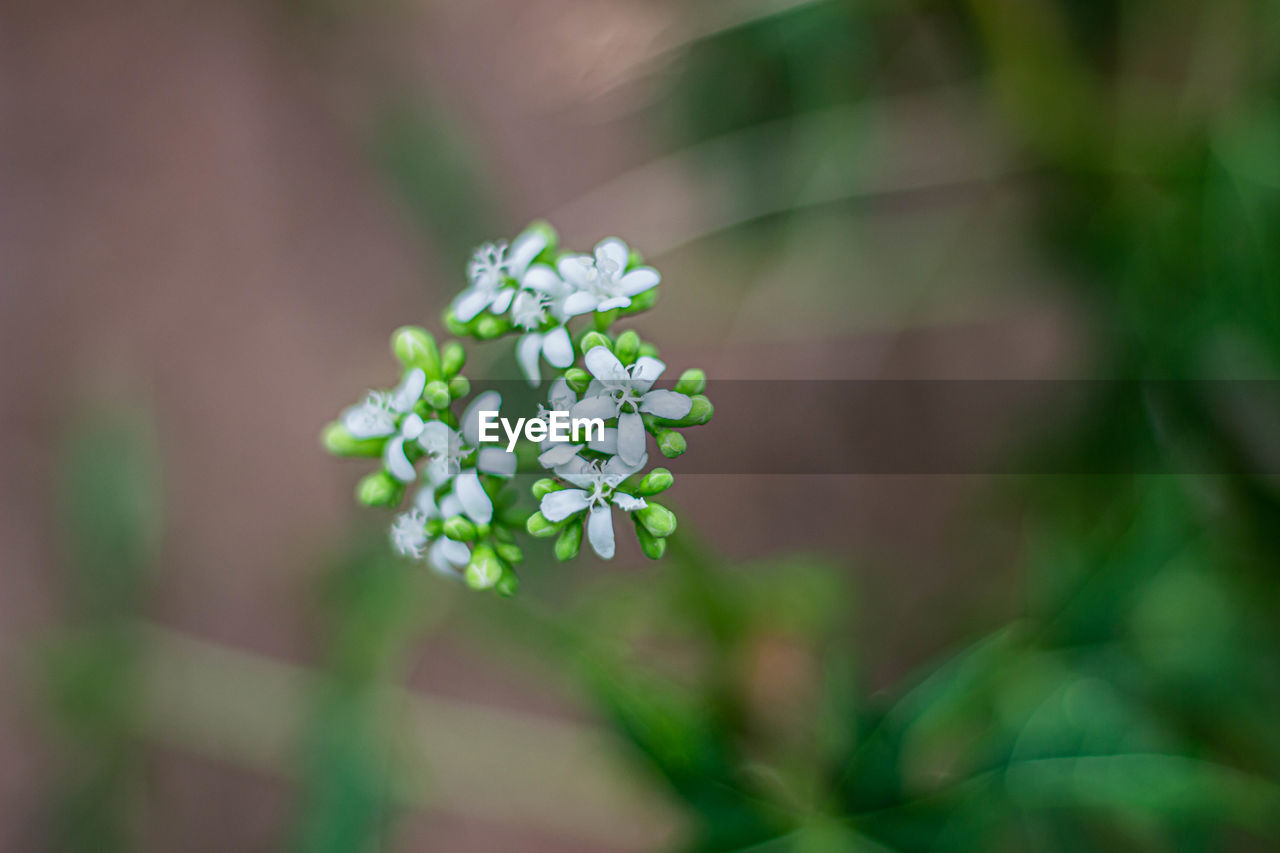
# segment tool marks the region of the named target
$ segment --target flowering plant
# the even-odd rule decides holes
[[[563,561],[577,555],[584,536],[597,555],[608,560],[615,554],[614,508],[630,516],[643,554],[660,559],[676,526],[675,514],[652,499],[675,482],[667,468],[649,466],[649,436],[662,456],[673,459],[687,450],[682,429],[707,423],[713,414],[701,370],[686,370],[670,389],[654,387],[666,369],[655,347],[632,329],[614,333],[616,322],[655,305],[661,276],[620,239],[606,238],[589,254],[560,250],[554,229],[537,221],[510,243],[489,243],[477,249],[467,267],[467,284],[445,313],[445,326],[455,335],[482,341],[518,334],[515,355],[522,372],[532,387],[541,385],[543,359],[554,371],[546,404],[528,418],[546,423],[554,411],[603,423],[602,433],[579,444],[547,438],[512,448],[484,445],[480,415],[499,411],[501,396],[492,390],[471,396],[471,384],[460,372],[467,358],[463,345],[453,340],[441,347],[427,330],[408,325],[392,335],[391,349],[404,370],[398,385],[390,391],[373,391],[324,429],[323,444],[335,455],[380,458],[381,468],[360,480],[356,499],[365,506],[399,509],[411,484],[417,487],[410,506],[392,520],[389,539],[397,552],[475,587],[513,595],[519,584],[516,568],[523,560],[520,535],[555,539],[554,554]],[[510,481],[522,466],[548,474],[531,486],[537,509],[523,505]],[[470,397],[460,417],[453,412]]]

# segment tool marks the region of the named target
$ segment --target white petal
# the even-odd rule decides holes
[[[590,543],[595,551],[601,558],[610,559],[614,556],[615,548],[615,542],[611,509],[607,505],[593,508],[587,520],[587,532]]]
[[[359,404],[348,408],[341,415],[341,423],[353,437],[358,439],[379,438],[395,433],[395,419],[383,409],[365,404]]]
[[[453,304],[453,313],[458,321],[465,323],[473,319],[489,304],[492,295],[490,291],[483,290],[476,288],[469,288],[461,293],[455,300]]]
[[[563,369],[572,365],[574,361],[574,354],[572,344],[568,332],[563,326],[559,326],[547,333],[543,342],[542,349],[547,360],[552,366]]]
[[[620,456],[615,456],[606,462],[602,471],[606,483],[611,486],[616,486],[628,477],[642,469],[647,462],[647,454],[643,454],[639,460],[634,463],[628,463]]]
[[[427,466],[426,474],[428,481],[433,487],[437,487],[452,478],[454,461],[449,456],[439,456],[431,459]]]
[[[464,510],[461,502],[454,493],[450,492],[440,501],[440,512],[442,518],[449,518],[463,514]]]
[[[412,482],[416,477],[416,470],[405,454],[404,449],[405,438],[398,436],[387,443],[383,455],[384,466],[397,479],[403,482]]]
[[[454,485],[454,492],[463,507],[463,512],[474,522],[480,524],[488,524],[492,519],[493,509],[492,502],[480,482],[476,469],[467,469],[456,477]]]
[[[477,458],[477,468],[484,473],[507,478],[511,477],[516,473],[517,463],[517,458],[515,453],[499,447],[483,447],[479,452]]]
[[[429,519],[439,517],[440,512],[435,499],[435,486],[426,486],[419,490],[415,498],[414,504],[417,509],[423,513],[425,517]]]
[[[579,489],[569,489],[551,492],[543,496],[540,505],[540,510],[542,514],[548,521],[555,522],[561,521],[576,513],[586,509],[590,502],[588,493]]]
[[[595,254],[598,265],[605,266],[599,262],[603,260],[609,260],[614,266],[616,274],[620,276],[627,265],[629,260],[629,250],[627,246],[622,240],[615,238],[607,238],[596,245]]]
[[[618,404],[613,398],[605,396],[588,397],[575,404],[570,411],[571,418],[594,418],[609,419],[615,417],[618,413]]]
[[[615,455],[618,451],[618,430],[613,427],[606,427],[604,431],[603,438],[598,440],[594,439],[588,442],[588,448],[595,451],[611,455]]]
[[[555,472],[557,477],[583,489],[591,489],[595,483],[601,479],[600,471],[578,455],[564,464],[556,467]]]
[[[392,407],[398,412],[404,413],[412,409],[420,398],[426,383],[426,374],[421,368],[415,368],[406,374],[402,381],[392,394]]]
[[[517,344],[516,357],[523,373],[531,386],[537,386],[540,382],[539,356],[542,348],[542,335],[538,333],[530,333],[521,337]]]
[[[569,255],[558,259],[557,264],[557,270],[562,279],[577,288],[585,288],[589,282],[588,272],[595,263],[592,257],[584,255]]]
[[[621,509],[627,512],[632,512],[644,509],[647,505],[646,501],[642,498],[638,498],[622,492],[615,492],[611,501]]]
[[[630,297],[650,289],[660,283],[660,276],[657,271],[649,267],[641,267],[625,274],[618,283],[617,292]]]
[[[508,272],[513,278],[520,280],[535,257],[547,247],[547,239],[545,234],[541,229],[530,228],[520,234],[511,244],[508,255]]]
[[[431,547],[428,552],[428,561],[432,568],[439,573],[455,579],[460,579],[461,575],[456,569],[467,564],[470,559],[470,548],[465,544],[441,536]]]
[[[658,359],[648,356],[641,356],[632,366],[631,375],[633,380],[632,388],[638,392],[642,393],[648,390],[661,375],[665,369],[665,364]]]
[[[400,434],[407,440],[415,440],[421,435],[424,428],[424,423],[421,417],[415,413],[411,413],[406,416],[401,423]]]
[[[635,465],[645,454],[645,430],[641,416],[636,413],[623,413],[618,420],[618,458],[628,465]]]
[[[549,448],[539,455],[538,460],[539,464],[548,469],[553,469],[567,463],[580,452],[580,446],[562,442],[544,442],[543,446]]]
[[[462,423],[462,436],[468,446],[475,447],[479,445],[479,419],[481,411],[500,412],[501,396],[497,391],[487,391],[476,396],[464,412]]]
[[[596,307],[596,310],[602,312],[612,310],[616,308],[623,308],[628,307],[631,303],[630,298],[625,296],[616,296],[601,301]]]
[[[588,350],[584,357],[585,365],[592,375],[599,379],[606,381],[624,381],[628,379],[629,375],[625,368],[616,356],[606,346],[598,346]]]
[[[499,314],[505,313],[510,306],[516,291],[514,288],[503,288],[495,294],[490,304],[490,309],[492,313]]]
[[[434,455],[443,454],[448,452],[453,430],[445,423],[437,420],[433,420],[424,424],[420,435],[418,439],[421,446],[430,454]]]
[[[579,290],[567,297],[562,310],[565,316],[569,317],[587,313],[595,310],[599,302],[598,298],[589,292]]]
[[[557,273],[550,267],[544,264],[537,264],[530,267],[521,280],[521,286],[551,296],[557,295],[560,290],[563,282]]]
[[[549,393],[549,402],[554,410],[569,411],[577,401],[576,395],[563,377],[556,379],[551,385]]]
[[[683,394],[668,390],[656,389],[650,391],[641,399],[640,411],[666,419],[680,419],[689,414],[692,406],[691,398]]]

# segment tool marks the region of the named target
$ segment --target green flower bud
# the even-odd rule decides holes
[[[426,330],[415,326],[405,326],[396,330],[392,336],[392,352],[407,369],[420,368],[425,372],[428,381],[439,379],[441,375],[441,359],[435,340]]]
[[[658,301],[659,291],[659,287],[656,286],[633,297],[630,306],[625,310],[629,314],[637,313],[648,310],[654,307]]]
[[[480,544],[473,549],[472,556],[465,570],[465,580],[470,587],[477,590],[490,588],[497,584],[504,574],[504,566],[495,554],[491,547],[485,544]]]
[[[449,379],[456,375],[466,363],[466,353],[464,348],[458,341],[450,341],[441,349],[441,364],[442,378]]]
[[[616,320],[619,315],[619,309],[614,309],[604,312],[597,312],[594,314],[593,325],[595,330],[601,332],[606,332]]]
[[[466,323],[458,320],[451,309],[446,309],[443,316],[444,324],[451,334],[459,336],[473,336],[476,319]]]
[[[638,357],[649,356],[647,357],[657,358],[659,354],[658,348],[654,345],[647,342],[641,344],[638,353]]]
[[[520,547],[512,543],[502,543],[495,546],[495,551],[502,560],[509,564],[518,564],[523,561],[524,557],[523,552]]]
[[[615,345],[615,353],[624,364],[632,364],[636,359],[642,342],[638,334],[633,330],[627,330],[618,336]]]
[[[542,478],[535,482],[532,487],[532,494],[535,499],[539,500],[547,494],[556,491],[562,490],[566,487],[554,479],[548,478]]]
[[[431,518],[426,521],[425,527],[428,537],[433,539],[437,538],[443,534],[443,521],[438,518]]]
[[[565,371],[564,377],[572,390],[579,394],[584,393],[589,385],[591,378],[590,374],[584,369],[575,367],[571,367]]]
[[[668,509],[654,502],[648,502],[645,508],[638,510],[634,515],[649,533],[658,538],[665,538],[675,532],[677,524],[676,516]]]
[[[654,537],[637,519],[635,526],[637,537],[642,551],[646,557],[656,560],[661,558],[665,552],[667,543],[665,538]]]
[[[447,519],[443,525],[443,533],[447,538],[461,542],[473,541],[477,535],[476,526],[463,516],[459,515]]]
[[[454,400],[464,398],[470,393],[471,387],[469,380],[465,376],[457,375],[449,380],[447,388],[450,395]]]
[[[691,410],[684,418],[680,419],[679,423],[684,426],[704,425],[712,419],[714,412],[714,408],[709,399],[704,395],[699,394],[693,396]]]
[[[448,385],[438,379],[427,383],[423,392],[423,398],[431,408],[439,410],[447,409],[452,401]]]
[[[644,265],[643,257],[639,251],[633,247],[630,249],[627,269],[633,269]]]
[[[598,346],[603,346],[612,352],[613,348],[609,339],[603,334],[597,331],[590,331],[582,337],[579,348],[583,354]]]
[[[388,473],[384,471],[379,471],[366,476],[359,481],[356,491],[356,496],[359,503],[368,507],[393,507],[399,502],[403,494],[404,488],[402,484]]]
[[[508,320],[487,313],[480,316],[474,323],[476,336],[485,340],[496,338],[510,330],[511,325]]]
[[[386,442],[386,438],[362,439],[355,439],[340,422],[332,422],[325,427],[321,436],[322,443],[328,452],[338,456],[355,457],[379,457]]]
[[[495,591],[501,596],[508,598],[515,596],[518,592],[520,584],[518,576],[508,567],[503,573],[501,578],[495,587]]]
[[[668,469],[662,468],[656,468],[647,473],[638,486],[637,490],[641,496],[650,496],[658,494],[671,487],[674,481],[674,477]]]
[[[554,550],[556,559],[562,561],[570,560],[578,554],[583,536],[583,525],[580,519],[575,523],[569,524],[560,534],[555,543]]]
[[[693,368],[684,371],[674,387],[674,391],[690,396],[700,394],[705,390],[706,378],[704,370]]]
[[[683,454],[687,449],[687,441],[682,435],[673,430],[661,430],[656,434],[659,451],[667,458],[674,458]]]
[[[526,524],[526,529],[530,535],[539,538],[548,538],[555,535],[558,532],[560,525],[550,522],[539,512],[535,512],[529,518]]]

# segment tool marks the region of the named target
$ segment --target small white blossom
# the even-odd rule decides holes
[[[587,537],[592,547],[601,558],[610,559],[614,555],[615,541],[610,503],[627,512],[634,512],[648,506],[643,499],[615,490],[621,482],[641,469],[647,461],[647,456],[642,457],[638,464],[629,465],[616,455],[603,464],[576,457],[556,469],[557,476],[579,488],[561,490],[548,493],[541,500],[540,511],[548,521],[558,522],[584,511],[588,512],[586,524]]]
[[[617,452],[624,462],[633,464],[645,455],[645,431],[641,412],[665,419],[679,419],[688,414],[692,407],[692,399],[678,392],[651,388],[666,367],[662,362],[652,357],[642,356],[628,368],[603,345],[588,350],[584,359],[587,368],[594,378],[588,387],[583,399],[572,408],[571,418],[618,418]]]
[[[530,267],[520,282],[520,290],[516,293],[511,306],[511,317],[514,324],[525,330],[517,345],[517,360],[531,385],[535,386],[540,383],[539,355],[543,356],[552,366],[562,369],[572,365],[574,358],[573,347],[567,330],[564,325],[568,317],[564,310],[566,300],[576,291],[547,266],[538,264]],[[548,322],[556,324],[544,331]]]
[[[660,274],[651,267],[641,267],[627,272],[630,252],[626,244],[619,239],[611,238],[599,242],[593,255],[572,255],[561,258],[557,264],[560,276],[577,291],[566,299],[565,312],[571,316],[597,311],[606,311],[629,306],[633,297],[656,286],[660,281]]]
[[[462,464],[479,446],[479,419],[481,411],[500,411],[501,395],[491,391],[476,396],[463,414],[461,433],[440,421],[431,421],[422,426],[417,438],[430,460],[427,467],[427,481],[434,488],[453,479],[453,491],[461,505],[461,511],[476,523],[489,523],[492,518],[492,502],[479,480],[480,473],[509,478],[515,474],[517,463],[515,454],[500,447],[479,447],[474,467],[463,469]],[[405,458],[404,463],[412,467]]]
[[[530,228],[517,237],[509,248],[504,242],[485,244],[476,250],[467,268],[469,287],[459,294],[452,306],[454,316],[461,322],[469,322],[487,308],[496,314],[502,314],[510,307],[515,290],[507,286],[508,279],[522,280],[532,261],[547,245],[547,236],[541,229]]]
[[[411,482],[417,475],[404,453],[404,442],[418,439],[425,427],[422,418],[412,411],[420,398],[426,383],[425,371],[415,368],[407,373],[399,386],[392,392],[371,392],[362,403],[348,408],[342,413],[341,420],[344,426],[353,437],[360,439],[390,437],[383,449],[383,465],[395,477],[403,482]]]
[[[461,571],[470,561],[470,548],[466,544],[440,536],[432,541],[425,530],[428,520],[448,518],[463,512],[460,502],[452,493],[446,493],[437,506],[435,496],[436,487],[428,485],[420,491],[415,500],[414,508],[397,516],[391,525],[390,536],[394,548],[401,555],[415,559],[426,559],[433,569],[440,573],[457,579],[461,579]]]
[[[540,404],[536,418],[548,424],[548,438],[540,442],[540,453],[538,460],[543,467],[550,470],[565,464],[575,457],[585,448],[609,455],[615,455],[617,451],[617,428],[606,427],[600,439],[591,438],[585,445],[550,440],[550,416],[553,411],[571,412],[577,402],[577,396],[562,376],[553,382],[549,395],[550,408]]]

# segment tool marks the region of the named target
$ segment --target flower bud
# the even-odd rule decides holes
[[[388,473],[384,471],[379,471],[362,477],[357,486],[356,496],[359,503],[368,507],[393,507],[400,501],[404,489],[403,485]]]
[[[332,422],[323,429],[321,436],[322,443],[328,452],[338,456],[357,457],[375,457],[380,456],[386,442],[386,438],[364,439],[357,439],[350,434],[341,422]]]
[[[645,342],[641,344],[637,356],[642,357],[646,356],[654,358],[659,358],[659,353],[658,348],[650,342]]]
[[[456,400],[467,396],[470,392],[471,388],[469,380],[464,376],[457,375],[450,379],[447,386],[450,396]]]
[[[465,579],[468,585],[474,589],[485,589],[493,587],[503,577],[504,567],[490,546],[486,544],[479,544],[473,550],[471,558],[465,570]]]
[[[611,343],[607,337],[598,331],[590,331],[581,338],[580,345],[580,349],[583,354],[598,346],[602,346],[611,351],[613,350]]]
[[[687,441],[682,435],[673,430],[660,430],[657,434],[657,441],[660,452],[667,458],[674,458],[683,454],[687,449]]]
[[[477,535],[476,527],[465,517],[458,515],[447,519],[443,525],[443,534],[450,539],[461,542],[468,542],[474,540]]]
[[[474,323],[476,336],[484,340],[492,339],[500,336],[510,330],[511,326],[510,322],[505,319],[487,313],[482,315]]]
[[[535,482],[532,487],[532,494],[535,499],[539,500],[547,494],[556,491],[562,490],[566,487],[554,479],[548,478],[542,478]]]
[[[571,367],[565,371],[564,378],[572,390],[579,394],[584,393],[589,385],[591,380],[591,376],[586,370],[576,367]]]
[[[445,311],[443,316],[444,324],[451,334],[459,336],[473,336],[476,319],[465,323],[457,319],[451,308]]]
[[[495,546],[495,550],[499,557],[505,562],[509,564],[517,564],[523,561],[524,557],[522,549],[518,546],[512,543],[501,543]]]
[[[392,336],[392,352],[407,369],[420,368],[425,372],[428,381],[439,379],[441,375],[441,361],[435,340],[426,330],[415,326],[405,326],[396,330]]]
[[[656,560],[661,558],[665,552],[667,543],[665,538],[654,537],[637,519],[635,526],[637,537],[642,551],[646,557]]]
[[[678,422],[683,426],[703,425],[710,421],[714,413],[714,408],[710,401],[705,395],[698,394],[691,397],[692,405],[689,413]]]
[[[612,309],[604,312],[597,311],[594,315],[593,320],[593,326],[595,330],[602,333],[608,330],[615,321],[619,315],[619,309]]]
[[[434,380],[426,384],[423,393],[423,398],[431,408],[439,410],[447,409],[452,399],[448,387],[443,381]]]
[[[662,468],[656,468],[647,473],[638,486],[637,490],[641,496],[650,496],[658,494],[669,488],[674,483],[674,477],[668,469]]]
[[[533,536],[537,538],[548,538],[557,534],[559,530],[559,525],[548,521],[540,512],[534,512],[529,518],[526,524],[526,530]]]
[[[649,501],[644,508],[637,511],[634,515],[649,533],[658,538],[664,538],[671,535],[676,529],[677,523],[676,516],[668,509],[659,504]]]
[[[656,286],[631,298],[631,304],[626,310],[627,313],[637,313],[653,308],[658,300],[659,292],[659,287]]]
[[[508,567],[504,571],[501,578],[494,588],[499,595],[508,598],[515,596],[518,592],[520,584],[519,579],[515,572]]]
[[[441,364],[442,378],[449,379],[456,375],[466,363],[466,351],[458,341],[450,341],[441,350]]]
[[[706,378],[704,370],[693,368],[684,371],[674,387],[675,391],[690,396],[700,394],[705,390]]]
[[[554,547],[555,559],[562,561],[570,560],[578,554],[583,536],[583,525],[580,520],[565,527],[557,539]]]
[[[438,518],[429,518],[426,522],[425,527],[428,537],[434,539],[443,535],[443,521]]]
[[[558,234],[554,227],[546,221],[541,219],[531,222],[524,231],[534,230],[538,232],[545,238],[546,246],[538,257],[543,257],[544,253],[549,257],[554,258],[556,253],[556,247],[558,243]]]
[[[631,364],[636,360],[641,342],[639,335],[633,330],[627,330],[618,336],[615,345],[615,353],[624,364]]]
[[[627,269],[633,269],[644,265],[643,255],[636,249],[630,247]]]

